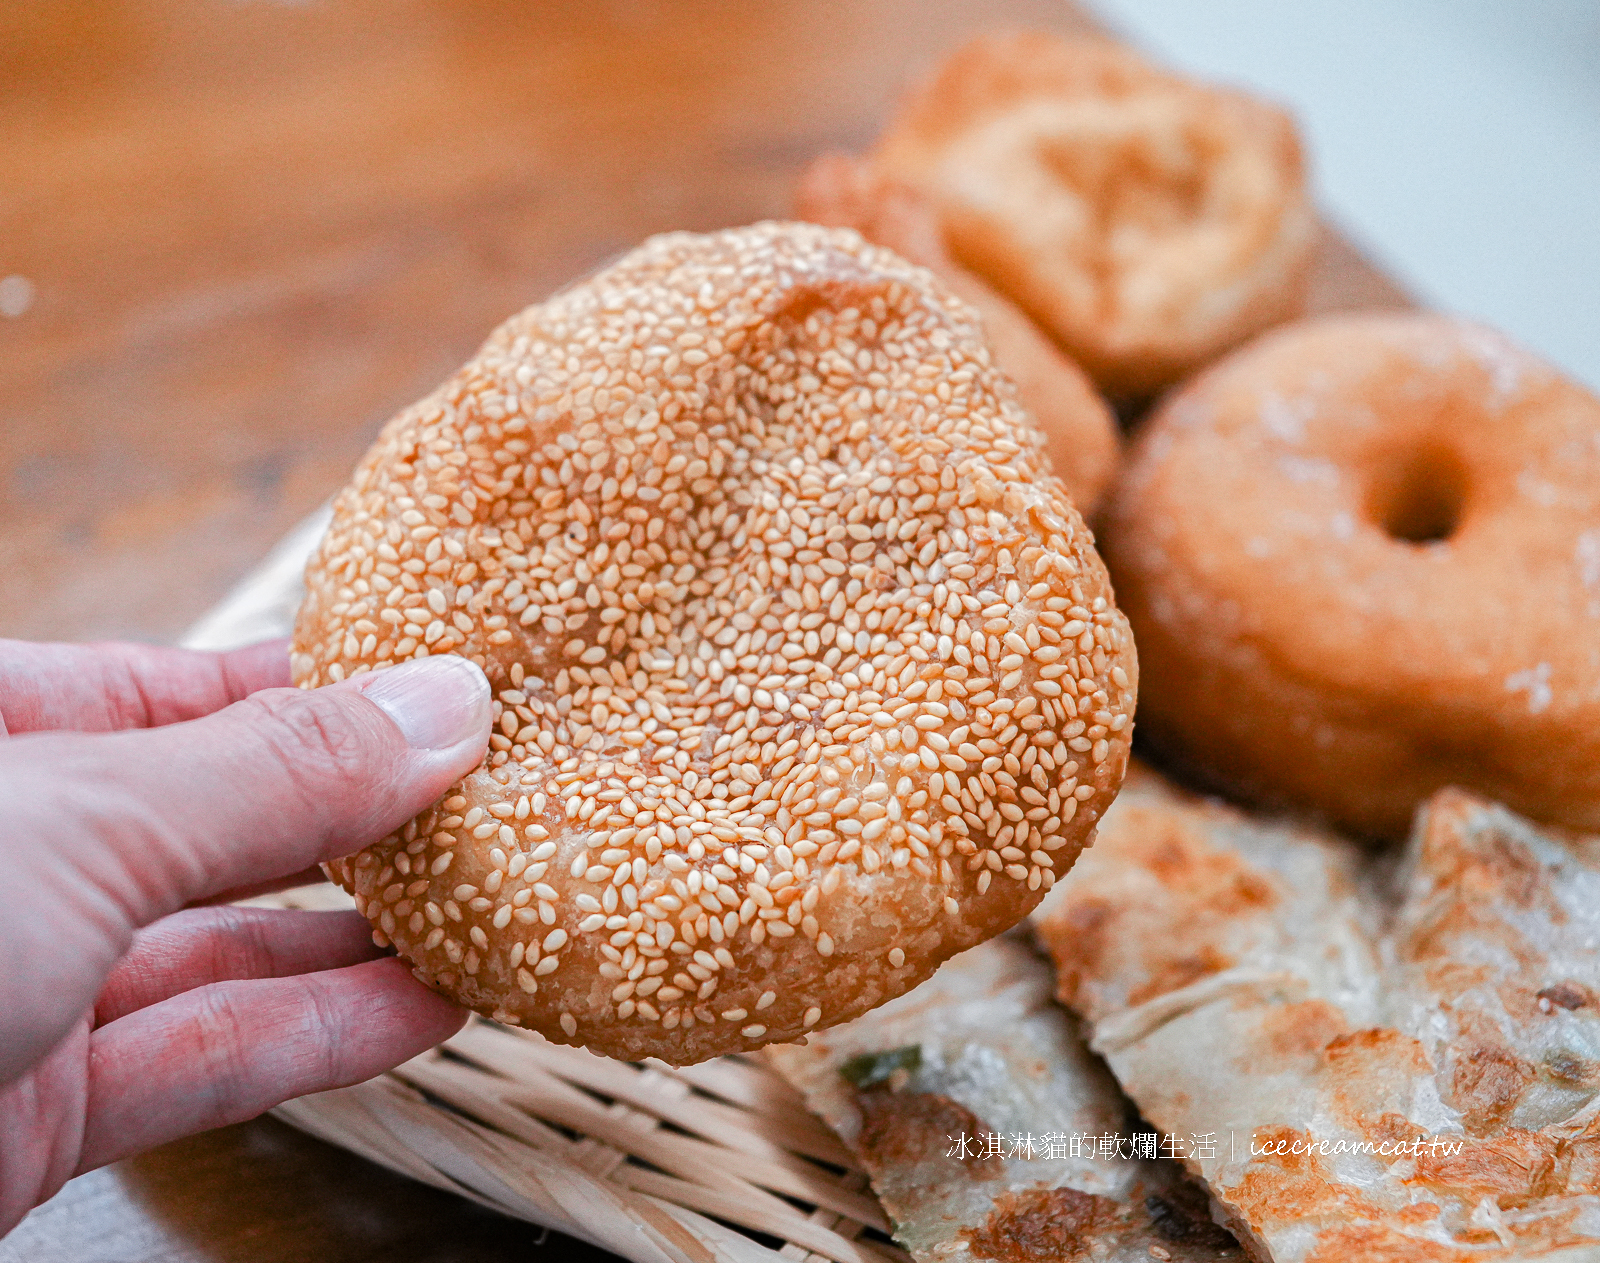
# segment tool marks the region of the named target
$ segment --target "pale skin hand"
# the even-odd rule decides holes
[[[430,659],[311,692],[289,689],[286,645],[281,641],[220,655],[122,645],[72,646],[0,641],[0,1054],[0,1235],[74,1175],[179,1136],[249,1118],[287,1098],[361,1081],[423,1051],[460,1028],[464,1012],[415,981],[403,961],[381,955],[358,914],[191,906],[228,892],[284,884],[322,860],[348,853],[396,828],[482,760],[491,724],[490,693],[481,672],[461,658]]]

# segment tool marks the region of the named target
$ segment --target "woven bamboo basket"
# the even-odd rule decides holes
[[[273,1112],[291,1125],[402,1174],[513,1216],[571,1235],[640,1263],[765,1263],[777,1259],[842,1263],[899,1263],[909,1257],[888,1238],[888,1222],[847,1148],[805,1108],[801,1096],[758,1057],[729,1057],[690,1067],[618,1062],[475,1017],[454,1038],[393,1071],[353,1087],[290,1101]],[[301,572],[327,524],[325,510],[308,519],[183,639],[192,648],[222,649],[288,633],[302,594]],[[248,901],[256,905],[320,909],[354,906],[342,890],[320,883]]]

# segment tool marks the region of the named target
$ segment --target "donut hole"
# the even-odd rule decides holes
[[[1384,474],[1374,481],[1369,491],[1368,512],[1371,520],[1393,540],[1417,546],[1451,539],[1459,527],[1465,503],[1467,488],[1466,470],[1459,456],[1446,446],[1432,445],[1409,452],[1387,465]]]

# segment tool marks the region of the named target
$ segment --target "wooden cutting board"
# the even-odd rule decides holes
[[[659,229],[704,229],[784,214],[795,175],[819,151],[868,145],[902,87],[970,33],[1011,25],[1083,31],[1090,20],[1053,0],[585,0],[148,0],[134,5],[0,5],[0,273],[31,282],[31,305],[0,323],[0,637],[171,639],[219,598],[293,524],[340,485],[385,418],[450,373],[506,315]],[[77,1180],[0,1244],[0,1263],[142,1263],[147,1260],[463,1263],[523,1257],[537,1233],[379,1171],[268,1120],[185,1141]],[[1319,310],[1408,305],[1403,293],[1330,232],[1320,261],[1315,304]],[[600,1257],[570,1242],[550,1242],[553,1258]]]

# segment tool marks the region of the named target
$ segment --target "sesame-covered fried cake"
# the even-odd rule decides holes
[[[483,665],[495,692],[497,724],[487,762],[399,832],[330,868],[424,981],[484,1013],[613,1055],[684,1062],[789,1039],[851,1017],[915,985],[947,957],[1014,925],[1070,866],[1117,789],[1126,761],[1137,678],[1132,643],[1086,528],[1041,455],[1039,434],[985,346],[976,316],[932,275],[844,229],[768,223],[721,234],[658,236],[611,268],[505,323],[460,373],[390,423],[336,503],[332,527],[310,565],[295,637],[295,679],[309,688],[428,653],[459,653]]]
[[[1423,806],[1399,868],[1319,830],[1252,818],[1221,804],[1192,798],[1140,773],[1107,817],[1095,848],[1034,918],[1058,965],[1060,997],[1091,1024],[1091,1040],[1150,1123],[1163,1131],[1212,1133],[1215,1148],[1189,1164],[1206,1182],[1253,1259],[1285,1263],[1418,1259],[1438,1263],[1587,1262],[1600,1256],[1600,838],[1546,832],[1501,807],[1452,789]]]

